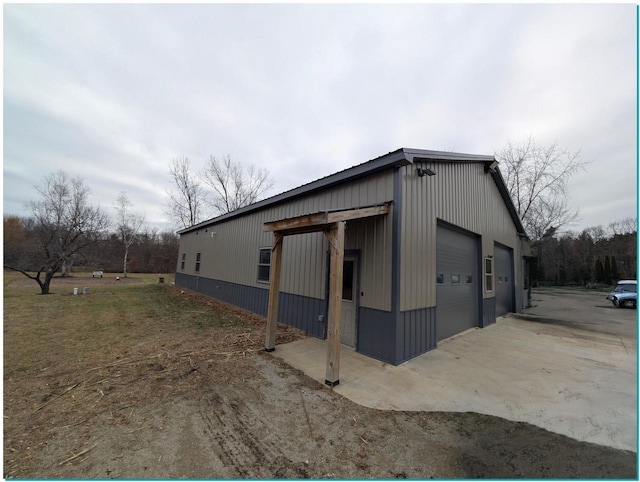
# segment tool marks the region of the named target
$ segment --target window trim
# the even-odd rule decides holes
[[[199,251],[196,255],[195,272],[198,273],[200,272],[201,262],[201,254]]]
[[[486,293],[494,293],[494,261],[492,256],[486,256],[484,259],[484,264],[483,268],[484,274],[484,288]]]
[[[270,282],[270,273],[271,261],[272,247],[259,247],[258,259],[257,280],[258,283],[262,283],[269,284]],[[264,250],[269,252],[269,263],[260,263],[261,257],[261,252]],[[268,267],[268,275],[266,279],[260,278],[260,268]]]

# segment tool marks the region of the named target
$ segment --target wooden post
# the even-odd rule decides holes
[[[333,229],[326,233],[330,246],[330,271],[329,294],[328,322],[327,339],[327,358],[325,383],[332,387],[339,384],[340,349],[341,331],[343,272],[344,248],[345,226],[345,221],[336,222]]]
[[[275,232],[272,250],[270,268],[270,282],[266,334],[265,347],[265,351],[270,352],[275,351],[276,330],[276,326],[278,315],[279,292],[283,237],[282,234]]]

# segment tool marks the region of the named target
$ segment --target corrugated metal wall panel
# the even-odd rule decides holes
[[[401,363],[428,351],[436,348],[436,317],[435,308],[425,308],[423,309],[400,312],[397,322],[397,357],[395,364]]]
[[[393,201],[393,172],[389,170],[359,179],[279,205],[270,207],[181,236],[178,272],[206,277],[268,290],[268,284],[257,282],[259,247],[271,247],[273,235],[262,231],[265,222],[332,209],[354,208],[386,202]],[[347,227],[346,242],[348,249],[360,249],[364,260],[362,270],[362,290],[365,294],[361,301],[362,306],[381,309],[390,309],[391,221],[389,215],[374,219],[348,222]],[[281,279],[281,292],[321,299],[325,296],[327,240],[322,233],[312,233],[284,238]],[[202,252],[201,268],[199,273],[194,273],[196,252]],[[186,253],[187,257],[184,271],[180,269],[181,253]]]
[[[483,315],[482,328],[496,323],[496,306],[495,297],[487,298],[483,299]]]
[[[268,298],[268,291],[261,289],[219,280],[176,273],[176,283],[180,286],[258,314],[262,316],[267,316]],[[318,321],[318,315],[324,315],[326,310],[324,300],[285,293],[280,293],[279,300],[279,310],[278,321],[300,329],[314,336],[321,338],[325,338],[325,322]]]
[[[391,310],[390,292],[391,288],[391,257],[390,253],[391,239],[391,231],[389,216],[381,216],[347,222],[345,249],[350,250],[360,250],[360,306],[381,310]],[[380,253],[388,253],[382,257]]]
[[[376,359],[384,361],[388,363],[397,364],[395,347],[396,331],[396,324],[392,313],[390,312],[361,307],[359,314],[360,321],[357,334],[358,340],[357,346],[358,352]]]
[[[483,163],[459,162],[422,164],[436,172],[435,176],[418,177],[415,165],[401,168],[404,184],[402,217],[401,250],[400,311],[436,306],[436,245],[436,227],[439,219],[477,234],[482,238],[482,257],[493,254],[493,241],[514,248],[514,259],[520,259],[520,244],[517,231],[492,177],[484,171]],[[516,263],[515,283],[517,293],[521,290],[522,278],[518,263]],[[483,297],[493,297],[493,293],[483,293]],[[518,299],[517,309],[522,308]]]

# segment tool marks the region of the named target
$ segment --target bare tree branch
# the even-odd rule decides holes
[[[94,242],[109,227],[109,219],[101,209],[92,207],[89,203],[89,189],[80,178],[70,179],[63,170],[45,177],[43,185],[35,188],[40,195],[40,200],[31,203],[31,209],[33,214],[35,239],[33,241],[37,246],[30,255],[29,264],[40,266],[35,276],[28,274],[26,269],[12,263],[4,265],[9,269],[20,272],[29,278],[37,281],[40,286],[42,294],[48,294],[51,280],[56,272],[60,270],[63,264]],[[43,272],[45,277],[41,279]]]
[[[205,192],[197,179],[191,171],[190,160],[186,157],[179,157],[172,160],[169,173],[176,190],[168,190],[167,212],[176,222],[180,227],[185,228],[197,224],[201,219],[203,204],[205,200]]]
[[[126,192],[122,191],[119,196],[115,205],[117,215],[116,219],[117,225],[117,231],[121,239],[124,246],[123,275],[126,279],[127,275],[127,266],[129,251],[132,244],[136,241],[144,223],[144,216],[136,214],[130,211],[132,204],[128,198]]]
[[[224,214],[257,202],[274,184],[270,177],[269,171],[265,168],[257,168],[251,164],[246,171],[241,164],[233,162],[228,154],[221,162],[213,156],[210,157],[202,174],[202,180],[214,191],[209,203],[218,214]]]
[[[558,148],[557,141],[548,146],[538,146],[530,135],[526,142],[516,143],[509,141],[504,149],[495,155],[501,166],[507,186],[520,218],[528,234],[535,240],[541,239],[550,228],[557,230],[568,226],[578,218],[578,210],[570,207],[568,201],[568,181],[578,172],[585,169],[590,162],[580,158],[580,151],[572,152]]]

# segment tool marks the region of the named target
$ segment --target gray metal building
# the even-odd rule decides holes
[[[378,214],[346,221],[343,270],[341,343],[362,353],[395,365],[435,348],[439,341],[471,328],[490,325],[502,314],[521,310],[526,304],[526,265],[530,252],[529,243],[494,157],[404,148],[238,210],[180,231],[180,247],[175,284],[265,316],[268,308],[270,266],[273,233],[265,231],[265,224],[317,213],[330,213],[379,206]],[[329,243],[321,231],[283,237],[278,320],[321,338],[326,337],[328,300]]]

